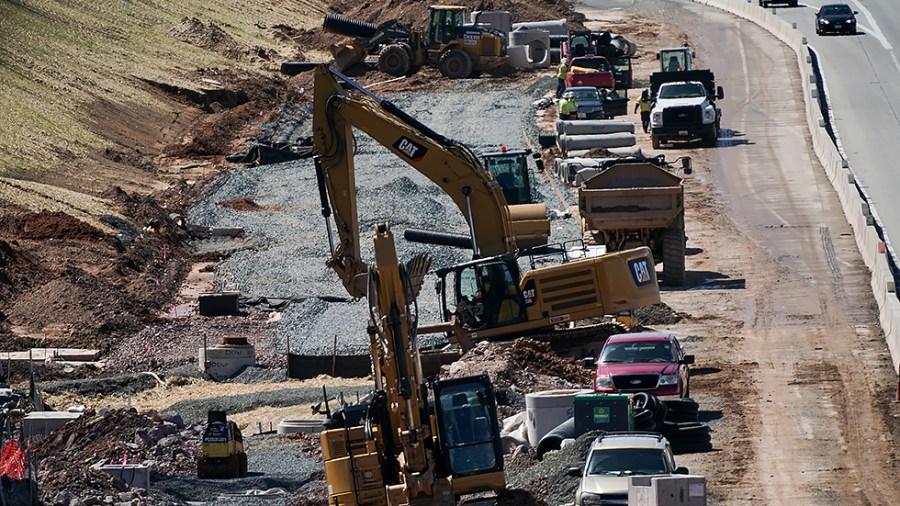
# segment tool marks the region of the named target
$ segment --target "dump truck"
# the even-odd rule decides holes
[[[650,78],[653,103],[650,120],[652,149],[660,149],[662,144],[674,141],[700,140],[705,147],[715,147],[720,130],[722,113],[715,100],[724,98],[723,86],[717,86],[713,72],[706,69],[701,70],[654,72]]]
[[[585,243],[592,245],[605,245],[607,252],[619,251],[644,246],[649,247],[655,260],[663,263],[663,282],[677,287],[685,283],[685,250],[683,178],[676,174],[676,169],[661,156],[650,158],[639,157],[610,160],[601,165],[596,175],[585,180],[578,190],[578,203]],[[682,174],[691,174],[691,159],[683,156],[681,170]]]

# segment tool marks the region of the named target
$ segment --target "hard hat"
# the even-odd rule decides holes
[[[574,98],[575,95],[573,91],[565,91],[562,96],[564,97],[562,98]]]

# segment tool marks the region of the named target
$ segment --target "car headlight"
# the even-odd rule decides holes
[[[856,22],[856,20],[854,19],[851,19],[847,20],[848,25],[849,24],[852,24]]]
[[[830,21],[826,19],[823,19],[819,21],[821,22],[819,23],[824,24],[830,24]]]
[[[602,496],[597,494],[588,493],[584,493],[581,497],[581,501],[579,506],[600,506],[602,503]]]
[[[660,385],[674,385],[678,383],[678,377],[676,373],[671,375],[660,375]]]
[[[713,122],[715,119],[715,115],[716,115],[714,107],[707,107],[704,111],[704,122],[707,123]]]
[[[595,386],[605,388],[612,388],[613,384],[612,380],[610,376],[597,376],[595,379]]]
[[[651,118],[652,123],[657,126],[662,125],[662,113],[661,111],[657,111],[652,113]]]

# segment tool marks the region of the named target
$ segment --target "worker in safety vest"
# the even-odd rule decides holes
[[[557,75],[558,83],[557,82],[556,97],[559,98],[562,94],[566,87],[565,83],[566,75],[568,71],[568,64],[566,60],[562,59],[559,66]]]
[[[562,119],[567,118],[575,114],[577,110],[577,105],[574,96],[574,92],[570,91],[563,92],[562,99],[558,102],[559,117]]]
[[[645,133],[649,131],[650,117],[651,115],[652,103],[649,90],[644,89],[641,95],[641,97],[636,100],[634,113],[640,110],[642,126]]]

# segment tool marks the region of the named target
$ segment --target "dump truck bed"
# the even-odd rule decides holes
[[[592,178],[584,182],[579,189],[579,210],[589,229],[596,230],[657,228],[665,228],[683,213],[684,205],[682,179],[662,168],[649,163],[630,163],[614,165],[603,170]]]

